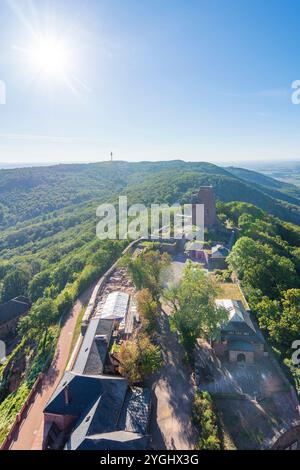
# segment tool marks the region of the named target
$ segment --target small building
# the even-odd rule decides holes
[[[249,312],[245,310],[242,302],[237,300],[225,299],[216,300],[216,306],[225,308],[228,312],[228,321],[221,325],[220,337],[213,345],[215,351],[218,356],[231,362],[240,362],[253,363],[255,360],[264,355],[264,341],[262,335],[255,327],[251,320]]]
[[[84,376],[75,374],[71,372],[66,372],[63,377],[57,389],[44,410],[45,428],[49,430],[44,442],[44,448],[64,447],[65,450],[144,450],[149,448],[149,441],[148,428],[150,413],[151,397],[150,390],[137,387],[130,387],[126,379],[117,377],[105,376]]]
[[[186,252],[191,259],[199,262],[205,265],[206,266],[208,266],[208,256],[207,252],[203,247],[203,242],[195,240],[191,241],[189,241],[186,245]]]
[[[127,338],[132,334],[134,321],[131,309],[129,312],[129,304],[130,298],[129,294],[119,291],[114,291],[108,295],[106,300],[103,305],[99,304],[96,309],[96,315],[90,320],[84,336],[83,341],[73,368],[74,373],[85,375],[101,375],[104,373],[115,373],[116,365],[113,357],[110,352],[114,342],[118,337]]]
[[[101,375],[104,371],[106,365],[107,367],[110,346],[114,329],[114,320],[110,319],[104,319],[97,317],[91,319],[74,366],[72,371],[75,373],[85,375]]]
[[[14,334],[16,330],[18,322],[21,316],[23,316],[28,313],[31,305],[29,299],[23,296],[19,296],[11,300],[0,305],[0,339],[4,339],[10,334]]]
[[[261,449],[300,450],[300,408],[297,394],[273,357],[266,356],[262,357],[253,364],[245,363],[241,366],[239,362],[229,362],[217,356],[215,348],[203,339],[198,339],[195,351],[195,377],[197,386],[199,390],[208,392],[212,397],[217,414],[222,417],[222,427],[226,432],[229,449],[235,448],[239,450],[257,450]]]
[[[211,250],[211,253],[209,257],[209,268],[212,269],[227,269],[228,265],[227,264],[226,259],[229,254],[229,250],[222,244],[218,244],[214,246],[213,246]]]

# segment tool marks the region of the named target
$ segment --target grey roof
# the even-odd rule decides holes
[[[256,337],[256,332],[251,329],[247,324],[246,322],[242,323],[241,322],[229,321],[229,322],[223,325],[221,329],[222,334],[223,333],[232,334],[236,334],[238,333],[253,336],[251,337]]]
[[[77,425],[74,429],[66,446],[69,449],[79,449],[88,444],[91,445],[91,440],[94,440],[94,436],[97,436],[96,441],[105,439],[104,435],[110,433],[115,433],[115,440],[121,436],[126,437],[126,441],[132,441],[135,434],[134,440],[138,439],[146,434],[148,424],[150,405],[150,390],[138,388],[128,389],[120,387],[112,394],[108,394],[104,392],[81,417]],[[116,441],[113,448],[116,448],[117,443]],[[118,433],[115,431],[123,431]],[[97,445],[93,442],[93,446]],[[83,444],[87,439],[89,440]]]
[[[213,246],[211,252],[211,257],[214,258],[226,258],[229,254],[229,250],[223,245],[219,244],[215,246]]]
[[[114,326],[114,320],[103,319],[98,317],[99,318],[93,318],[90,322],[73,369],[74,372],[78,374],[91,375],[101,375],[103,372],[105,362],[110,344]]]
[[[98,450],[107,450],[105,451],[114,450],[145,450],[149,449],[149,436],[145,435],[145,436],[134,433],[127,432],[123,431],[117,431],[115,432],[92,436],[84,439],[77,449],[78,450]],[[68,450],[67,445],[64,449]]]
[[[132,387],[134,388],[129,389],[127,393],[122,411],[120,415],[118,426],[122,429],[135,433],[146,434],[148,424],[150,403],[151,401],[151,393],[149,389],[137,387]]]
[[[72,449],[77,449],[86,437],[104,433],[112,432],[117,429],[118,421],[119,417],[126,395],[128,384],[124,379],[121,383],[118,379],[113,386],[103,390],[101,394],[92,405],[82,414],[77,426],[73,431],[68,442],[68,447]]]
[[[127,381],[121,378],[108,376],[88,376],[78,375],[68,371],[64,375],[57,388],[47,405],[44,411],[45,413],[65,415],[78,417],[85,411],[86,416],[86,410],[92,407],[100,396],[110,396],[114,397],[123,396],[124,399],[128,385]],[[70,397],[69,405],[65,403],[65,392],[66,386]]]
[[[237,325],[235,332],[235,333],[230,332],[222,331],[222,337],[227,340],[227,341],[232,342],[239,340],[240,340],[247,343],[259,343],[264,344],[265,342],[263,338],[257,333],[258,334],[252,334],[247,332],[239,331]]]
[[[0,305],[0,325],[4,324],[18,317],[27,313],[31,305],[29,299],[23,296],[21,296],[13,299]]]
[[[230,350],[235,351],[242,351],[253,352],[254,350],[254,348],[252,344],[248,342],[244,341],[231,341],[230,344]]]
[[[228,321],[222,325],[221,330],[222,333],[228,333],[226,334],[235,333],[246,334],[254,337],[258,336],[256,330],[250,318],[249,313],[245,310],[243,305],[241,301],[234,300],[228,299],[216,299],[216,306],[225,308],[228,312]]]
[[[130,389],[126,379],[113,376],[89,376],[77,375],[71,372],[66,372],[53,396],[45,408],[44,413],[59,415],[73,416],[75,424],[65,448],[72,450],[78,449],[85,450],[92,449],[96,450],[107,449],[116,450],[147,449],[148,441],[146,434],[149,416],[151,395],[149,390],[137,388]],[[65,397],[66,390],[70,399],[66,405]]]

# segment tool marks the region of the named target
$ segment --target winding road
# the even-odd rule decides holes
[[[14,441],[9,450],[42,450],[44,424],[43,419],[43,410],[57,386],[66,368],[71,348],[73,334],[78,316],[82,308],[88,301],[95,286],[96,282],[80,296],[74,305],[66,319],[61,331],[56,350],[55,356],[49,369],[43,380],[36,396],[18,432],[14,437]]]

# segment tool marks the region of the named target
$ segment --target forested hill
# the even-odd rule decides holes
[[[95,208],[98,203],[113,200],[121,193],[126,193],[132,201],[140,201],[147,204],[153,202],[189,202],[191,193],[201,185],[210,184],[214,186],[217,198],[225,203],[233,200],[252,203],[270,213],[287,221],[300,224],[300,190],[295,186],[277,181],[255,172],[233,168],[225,169],[209,163],[191,163],[180,161],[170,161],[168,162],[140,162],[136,163],[120,162],[108,162],[89,164],[58,165],[50,167],[39,167],[5,170],[0,170],[0,225],[2,229],[19,226],[21,222],[32,221],[39,222],[75,211],[81,207],[84,211],[87,207]]]
[[[192,193],[202,185],[213,185],[218,200],[224,203],[218,205],[220,220],[227,218],[237,224],[240,230],[270,246],[257,252],[268,255],[261,264],[261,279],[278,279],[285,288],[299,286],[293,279],[300,273],[300,220],[299,195],[295,187],[270,186],[247,179],[245,174],[234,175],[232,171],[207,163],[187,163],[179,161],[153,163],[147,162],[134,163],[114,162],[5,170],[0,170],[0,302],[5,302],[19,295],[27,295],[33,304],[30,313],[21,325],[22,341],[12,352],[10,366],[15,378],[14,358],[25,357],[26,370],[21,373],[22,384],[16,392],[10,394],[7,381],[1,379],[4,368],[0,366],[0,444],[6,435],[38,375],[44,368],[45,361],[54,350],[58,331],[57,323],[70,308],[81,293],[95,282],[118,259],[127,243],[126,241],[111,240],[101,241],[96,236],[96,206],[103,202],[116,202],[119,195],[128,195],[129,202],[160,203],[190,202]],[[39,326],[42,320],[47,324],[46,334]],[[298,227],[280,220],[296,223]],[[253,203],[255,207],[240,202]]]
[[[265,175],[251,170],[240,168],[230,167],[226,169],[235,176],[243,180],[253,184],[257,186],[260,190],[276,198],[280,198],[292,203],[293,204],[299,204],[300,198],[300,188],[296,185],[284,182]]]

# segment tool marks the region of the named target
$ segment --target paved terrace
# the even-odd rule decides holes
[[[288,427],[299,420],[299,403],[295,393],[271,358],[265,357],[253,364],[232,364],[220,361],[207,343],[200,341],[197,362],[197,383],[200,389],[208,391],[212,394],[225,430],[236,447],[242,449],[257,449],[261,448],[265,439],[270,439],[284,427]]]

